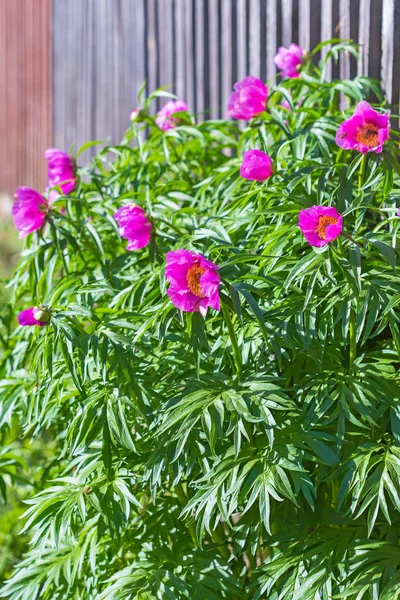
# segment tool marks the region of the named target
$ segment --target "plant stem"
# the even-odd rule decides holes
[[[352,368],[355,360],[357,356],[356,331],[356,312],[354,308],[351,308],[350,314],[349,329],[349,367]]]
[[[342,231],[341,234],[344,237],[348,239],[354,243],[356,245],[360,247],[362,247],[353,237],[346,233],[347,232]]]
[[[219,522],[216,528],[212,533],[212,539],[217,545],[220,553],[223,558],[228,561],[231,555],[230,551],[226,546],[226,537],[225,532],[223,526],[221,522]]]
[[[236,336],[231,318],[229,312],[229,310],[224,303],[221,303],[222,310],[231,340],[234,357],[235,363],[236,368],[239,380],[241,378],[242,370],[242,365],[241,354]]]
[[[181,483],[179,482],[174,486],[175,492],[181,504],[182,508],[185,508],[188,502],[188,498],[185,492]],[[188,523],[188,529],[192,539],[193,543],[196,548],[198,547],[196,533],[196,529],[194,523]]]
[[[185,235],[185,232],[184,232],[180,229],[174,225],[170,222],[166,220],[161,218],[157,218],[156,221],[163,223],[171,228],[181,237]]]
[[[361,189],[365,181],[366,166],[367,164],[368,156],[366,153],[361,160],[360,168],[358,176],[358,190],[359,194],[361,193]]]

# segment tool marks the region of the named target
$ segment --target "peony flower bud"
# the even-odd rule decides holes
[[[48,189],[58,186],[61,190],[63,195],[67,195],[74,190],[76,185],[75,170],[75,165],[71,156],[67,153],[57,149],[52,148],[45,151],[44,156],[48,163]],[[52,190],[49,195],[49,202],[56,200],[60,195],[56,190]]]
[[[18,321],[21,326],[37,326],[41,327],[49,324],[51,313],[48,308],[43,305],[38,306],[40,307],[32,307],[20,312],[18,316]]]
[[[155,121],[157,125],[162,131],[166,131],[175,128],[179,124],[176,118],[172,116],[173,114],[183,112],[189,111],[189,108],[185,101],[181,100],[175,101],[171,100],[158,112]]]
[[[261,113],[265,110],[268,94],[268,87],[259,79],[249,75],[239,82],[235,83],[233,91],[230,97],[228,108],[228,113],[233,119],[249,120],[256,115]]]
[[[137,250],[143,248],[149,244],[152,228],[152,224],[147,217],[145,211],[139,206],[131,203],[124,206],[120,207],[114,215],[115,220],[118,222],[120,235],[124,238],[128,240],[127,250]]]
[[[304,58],[306,54],[303,49],[298,46],[297,44],[291,43],[288,48],[282,47],[279,48],[274,60],[277,67],[281,72],[282,77],[289,78],[295,78],[299,77],[299,72],[303,63]]]
[[[244,155],[242,164],[240,168],[240,174],[244,179],[259,181],[263,181],[269,178],[272,174],[272,160],[265,152],[256,149],[254,150],[247,150]]]

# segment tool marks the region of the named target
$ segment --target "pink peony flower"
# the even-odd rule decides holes
[[[166,279],[171,283],[167,292],[173,304],[182,311],[189,312],[200,312],[204,317],[208,307],[220,311],[220,303],[218,291],[220,283],[220,277],[217,271],[219,267],[199,254],[195,254],[183,249],[178,250],[168,252],[166,256]]]
[[[400,207],[397,212],[397,216],[400,217]]]
[[[52,148],[45,151],[44,156],[48,163],[48,189],[58,186],[62,191],[63,195],[67,195],[74,190],[76,183],[74,161],[68,153]],[[49,202],[53,201],[60,196],[56,190],[52,190],[49,195]]]
[[[299,77],[299,71],[302,64],[304,53],[303,49],[293,43],[291,43],[288,48],[280,46],[274,60],[277,67],[281,72],[281,76],[288,78],[295,78]]]
[[[181,100],[175,101],[171,100],[158,112],[155,121],[157,125],[162,131],[166,131],[174,128],[178,124],[176,118],[170,115],[177,113],[189,111],[189,108],[185,101]]]
[[[377,153],[382,153],[383,143],[388,140],[390,129],[390,111],[384,114],[380,114],[371,107],[369,103],[365,101],[361,101],[357,106],[352,117],[341,124],[337,131],[336,138],[336,142],[338,146],[344,149],[353,149],[364,154],[369,151]]]
[[[114,215],[115,220],[118,222],[119,232],[122,237],[128,240],[127,250],[137,250],[143,248],[149,244],[152,228],[152,224],[147,217],[145,211],[139,206],[131,203],[124,206],[120,207]]]
[[[247,150],[244,154],[243,161],[240,168],[240,175],[244,178],[248,180],[263,181],[269,178],[272,174],[272,160],[265,152],[256,149],[254,150]]]
[[[38,307],[33,307],[25,310],[19,313],[18,317],[18,321],[21,326],[34,326],[36,325],[40,327],[48,325],[50,317],[50,314],[45,307],[36,308]]]
[[[342,216],[334,207],[326,206],[314,206],[300,211],[299,216],[299,226],[303,234],[311,246],[323,247],[338,237],[342,230]]]
[[[12,214],[15,226],[19,232],[19,237],[22,238],[35,231],[40,229],[45,221],[48,210],[48,201],[40,195],[37,191],[27,187],[18,187],[15,196],[16,200],[12,207]]]
[[[249,120],[254,116],[261,113],[265,110],[268,94],[268,87],[259,79],[251,76],[247,76],[242,80],[234,84],[234,90],[231,94],[228,107],[228,113],[233,119]]]

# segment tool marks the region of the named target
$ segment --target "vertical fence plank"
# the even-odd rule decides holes
[[[321,41],[328,40],[332,38],[332,0],[321,0]],[[326,75],[330,80],[332,73],[331,62],[328,60],[325,71]],[[326,57],[328,50],[328,46],[324,46],[321,51],[321,57],[324,58]]]
[[[394,55],[394,0],[384,0],[383,3],[382,26],[382,69],[381,73],[383,85],[387,95],[390,104],[392,100],[393,70],[392,67]]]
[[[232,8],[230,0],[220,0],[222,4],[221,9],[221,37],[222,41],[221,64],[221,78],[222,82],[221,97],[221,109],[222,115],[225,115],[227,110],[228,100],[233,83],[232,60],[232,21],[231,12]]]
[[[287,46],[293,41],[292,19],[293,9],[293,4],[292,0],[281,0],[280,5],[281,5],[282,19],[282,45]]]
[[[261,54],[261,24],[260,19],[261,13],[260,4],[260,0],[250,0],[249,11],[249,67],[248,74],[258,77],[260,77],[261,71],[261,66],[260,62]]]
[[[274,61],[278,45],[277,40],[277,0],[270,0],[267,5],[266,18],[266,53],[267,57],[266,62],[267,76],[267,80],[269,80],[276,75],[276,69]]]
[[[184,19],[185,15],[184,8],[185,0],[175,0],[174,7],[174,30],[176,42],[175,47],[175,67],[176,71],[175,76],[175,90],[178,97],[183,99],[188,100],[186,92],[185,77],[185,23]]]
[[[316,45],[320,43],[321,39],[321,16],[321,0],[310,0],[310,33],[309,50],[312,50]],[[317,53],[314,60],[319,61],[320,59],[320,53]]]
[[[195,55],[194,36],[194,0],[186,0],[184,5],[185,9],[185,42],[186,86],[186,96],[188,104],[193,112],[196,110],[195,99],[195,68],[194,59]]]
[[[204,77],[204,0],[195,0],[195,24],[194,28],[195,44],[195,109],[199,120],[203,120],[203,112],[205,108],[204,99],[205,84]]]
[[[236,0],[236,22],[237,42],[236,46],[237,54],[237,79],[240,80],[247,75],[247,54],[246,23],[246,0]]]
[[[382,29],[382,0],[373,0],[370,4],[370,19],[369,52],[369,61],[368,74],[376,79],[380,79],[381,73],[382,43],[381,31]]]
[[[172,0],[158,0],[158,12],[157,35],[159,43],[159,79],[156,86],[169,86],[168,91],[174,92],[173,87],[173,64],[174,60],[173,51],[173,32],[172,9]]]
[[[359,15],[359,52],[358,75],[368,73],[369,63],[369,41],[370,19],[370,0],[360,0]]]
[[[340,0],[339,7],[340,18],[338,28],[339,37],[343,39],[350,39],[350,0]],[[342,52],[340,55],[339,64],[339,74],[341,79],[350,79],[350,54],[346,52]],[[343,108],[348,104],[343,94],[340,96],[340,107]]]
[[[156,24],[156,0],[147,0],[146,4],[147,12],[146,10],[147,40],[146,48],[147,50],[147,90],[149,94],[157,88],[157,47]],[[150,108],[150,113],[154,115],[155,109],[155,103],[153,103]]]
[[[209,107],[205,107],[209,109],[208,117],[214,119],[219,116],[221,103],[219,91],[220,66],[219,57],[219,45],[220,41],[219,32],[219,25],[220,27],[219,17],[218,0],[209,0],[208,9],[208,20],[209,58],[209,96],[210,100]]]
[[[46,163],[43,157],[43,152],[51,143],[51,6],[49,0],[1,0],[0,5],[0,84],[3,91],[2,108],[0,112],[0,155],[2,167],[0,178],[0,192],[14,193],[16,186],[27,185],[43,190],[46,184]]]
[[[305,49],[310,49],[311,31],[310,27],[311,23],[311,7],[310,0],[299,0],[299,13],[301,16],[299,20],[299,46]]]

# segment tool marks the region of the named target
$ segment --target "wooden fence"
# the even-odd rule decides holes
[[[117,142],[128,124],[130,110],[136,106],[137,91],[146,78],[148,91],[171,83],[171,90],[187,101],[192,110],[203,118],[214,118],[225,114],[228,98],[234,82],[250,73],[267,81],[275,75],[274,57],[278,46],[296,42],[308,50],[322,40],[333,37],[352,38],[360,44],[360,60],[358,64],[344,54],[337,65],[332,65],[330,76],[349,78],[361,73],[382,79],[389,101],[393,105],[399,104],[400,24],[400,0],[51,0],[0,0],[0,34],[1,54],[6,51],[0,71],[0,81],[7,96],[5,115],[0,123],[2,157],[13,163],[12,173],[0,176],[0,189],[13,189],[16,184],[36,185],[43,172],[37,161],[48,144],[67,149],[73,143],[77,146],[93,138]],[[16,32],[15,11],[20,13],[29,36],[30,12],[34,4],[43,39],[26,41],[26,64],[20,54],[21,32]],[[15,67],[22,61],[25,67],[16,72]],[[39,91],[33,98],[33,83]],[[14,117],[20,114],[26,115],[20,121]],[[51,131],[48,126],[50,113],[52,117]],[[2,37],[3,28],[7,35],[7,42]],[[2,170],[7,168],[2,158]],[[48,41],[47,28],[52,34]]]

